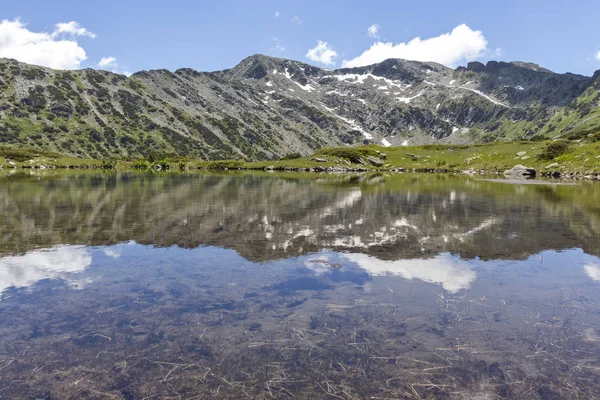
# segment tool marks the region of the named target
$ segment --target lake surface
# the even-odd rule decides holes
[[[0,399],[201,399],[205,398],[388,399],[581,399],[600,398],[600,184],[584,183],[573,185],[519,185],[448,175],[382,174],[349,176],[249,174],[69,174],[48,172],[45,176],[17,174],[0,177]]]

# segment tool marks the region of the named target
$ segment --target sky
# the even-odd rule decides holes
[[[529,61],[560,73],[569,72],[590,75],[600,68],[600,1],[596,0],[447,1],[427,0],[364,1],[348,0],[261,1],[221,0],[217,1],[91,0],[16,1],[0,0],[0,56],[60,69],[97,68],[128,74],[141,70],[191,68],[201,71],[214,71],[233,67],[243,59],[257,53],[296,60],[323,67],[334,68],[368,65],[390,58],[402,58],[421,61],[435,61],[451,67],[465,65],[469,61]]]

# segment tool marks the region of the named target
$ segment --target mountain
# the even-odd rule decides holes
[[[590,77],[572,74],[558,74],[531,63],[490,61],[486,65],[475,61],[454,69],[435,63],[390,59],[375,65],[348,69],[329,70],[290,60],[255,55],[245,59],[232,69],[214,72],[200,72],[190,69],[140,71],[129,77],[105,71],[93,70],[59,71],[0,58],[0,144],[32,147],[80,157],[151,157],[169,154],[211,159],[274,159],[290,153],[307,154],[320,147],[362,144],[368,142],[396,146],[438,142],[471,143],[545,135],[552,137],[600,130],[600,71]]]

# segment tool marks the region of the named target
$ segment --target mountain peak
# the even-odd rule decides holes
[[[526,70],[534,72],[547,73],[556,74],[552,71],[542,67],[534,63],[515,61],[511,62],[495,61],[487,61],[487,65],[477,61],[469,62],[466,67],[466,70],[481,73],[493,73],[506,70],[516,70],[514,69]],[[459,67],[458,70],[465,69],[465,67]]]
[[[537,72],[554,73],[554,72],[550,70],[540,66],[538,64],[530,62],[513,61],[509,63],[518,67],[528,69]]]
[[[267,76],[270,71],[279,70],[281,73],[287,69],[296,72],[301,71],[310,74],[317,74],[324,69],[297,61],[269,56],[261,54],[256,54],[242,60],[238,65],[228,70],[222,71],[223,73],[232,78],[240,78],[261,79]]]

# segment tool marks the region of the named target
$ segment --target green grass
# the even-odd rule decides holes
[[[47,167],[108,168],[109,165],[118,170],[154,168],[160,163],[164,170],[216,170],[235,169],[258,170],[272,169],[279,170],[304,170],[334,167],[359,168],[374,170],[386,170],[402,168],[409,171],[427,171],[452,172],[470,169],[492,173],[501,172],[518,164],[534,168],[541,172],[548,171],[548,165],[555,164],[551,169],[566,173],[600,174],[600,141],[559,141],[547,141],[519,141],[472,145],[428,145],[408,147],[392,147],[388,148],[372,145],[350,148],[327,148],[318,150],[314,155],[303,157],[284,158],[272,161],[247,162],[239,160],[206,161],[182,157],[172,157],[166,156],[159,161],[155,160],[125,159],[96,160],[61,156],[57,154],[38,150],[5,146],[0,146],[0,166],[11,169],[13,162],[17,167],[32,168],[43,165]],[[387,154],[383,166],[379,168],[369,165],[358,164],[360,158],[365,160],[367,155],[379,157],[378,152]]]
[[[521,141],[517,142],[497,142],[485,144],[467,146],[463,145],[427,145],[423,146],[386,148],[372,145],[349,149],[322,149],[313,156],[290,160],[266,161],[247,163],[242,164],[247,168],[258,168],[272,167],[276,169],[293,168],[307,168],[345,166],[354,167],[362,166],[349,160],[346,152],[351,150],[353,154],[373,154],[376,150],[388,154],[383,169],[400,168],[419,171],[435,170],[444,171],[457,171],[469,169],[497,172],[506,170],[518,164],[522,164],[543,171],[548,165],[556,162],[562,167],[561,172],[600,173],[600,150],[600,142],[573,142],[554,157],[549,157],[547,151],[550,141]],[[327,162],[318,162],[314,160],[315,156],[327,159]]]

